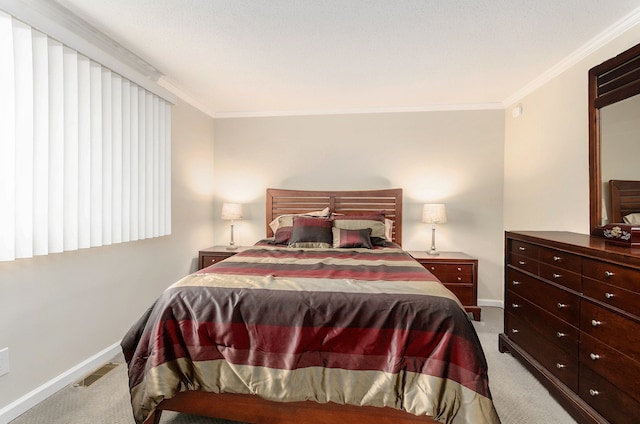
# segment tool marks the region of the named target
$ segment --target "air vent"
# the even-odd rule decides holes
[[[111,362],[104,365],[103,366],[74,384],[75,387],[87,387],[95,382],[119,365],[120,364]]]

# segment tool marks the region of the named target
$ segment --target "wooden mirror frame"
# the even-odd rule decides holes
[[[616,56],[589,70],[589,176],[590,206],[590,234],[598,234],[598,230],[602,225],[602,194],[600,109],[604,107],[640,94],[640,43]]]

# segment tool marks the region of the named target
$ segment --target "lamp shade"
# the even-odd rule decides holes
[[[242,204],[232,203],[223,203],[221,217],[221,219],[226,220],[238,220],[243,218],[243,211]]]
[[[447,221],[445,205],[443,204],[424,204],[423,209],[422,218],[422,222],[427,223],[433,224],[437,223],[439,224],[446,223]]]

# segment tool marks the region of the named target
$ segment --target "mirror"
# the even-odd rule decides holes
[[[589,162],[590,206],[590,230],[592,234],[599,234],[598,229],[607,222],[621,222],[610,215],[609,179],[640,181],[640,168],[637,163],[640,155],[640,100],[640,44],[589,70]]]

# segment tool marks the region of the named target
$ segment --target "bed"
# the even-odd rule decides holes
[[[267,238],[254,246],[227,259],[181,279],[166,290],[123,338],[122,347],[128,367],[133,411],[137,423],[159,423],[163,409],[248,423],[467,423],[500,423],[489,390],[486,361],[471,321],[455,297],[437,279],[402,250],[402,190],[346,191],[301,191],[268,189],[266,194]],[[285,226],[275,228],[269,223],[290,216],[293,224],[287,244],[275,244]],[[329,220],[335,245],[306,244],[311,236],[314,243],[325,237]],[[372,235],[384,226],[384,241]],[[364,222],[368,228],[356,228]]]
[[[610,208],[610,214],[609,223],[621,223],[626,222],[624,218],[634,214],[640,214],[640,181],[626,180],[610,180],[609,183],[611,201]]]

